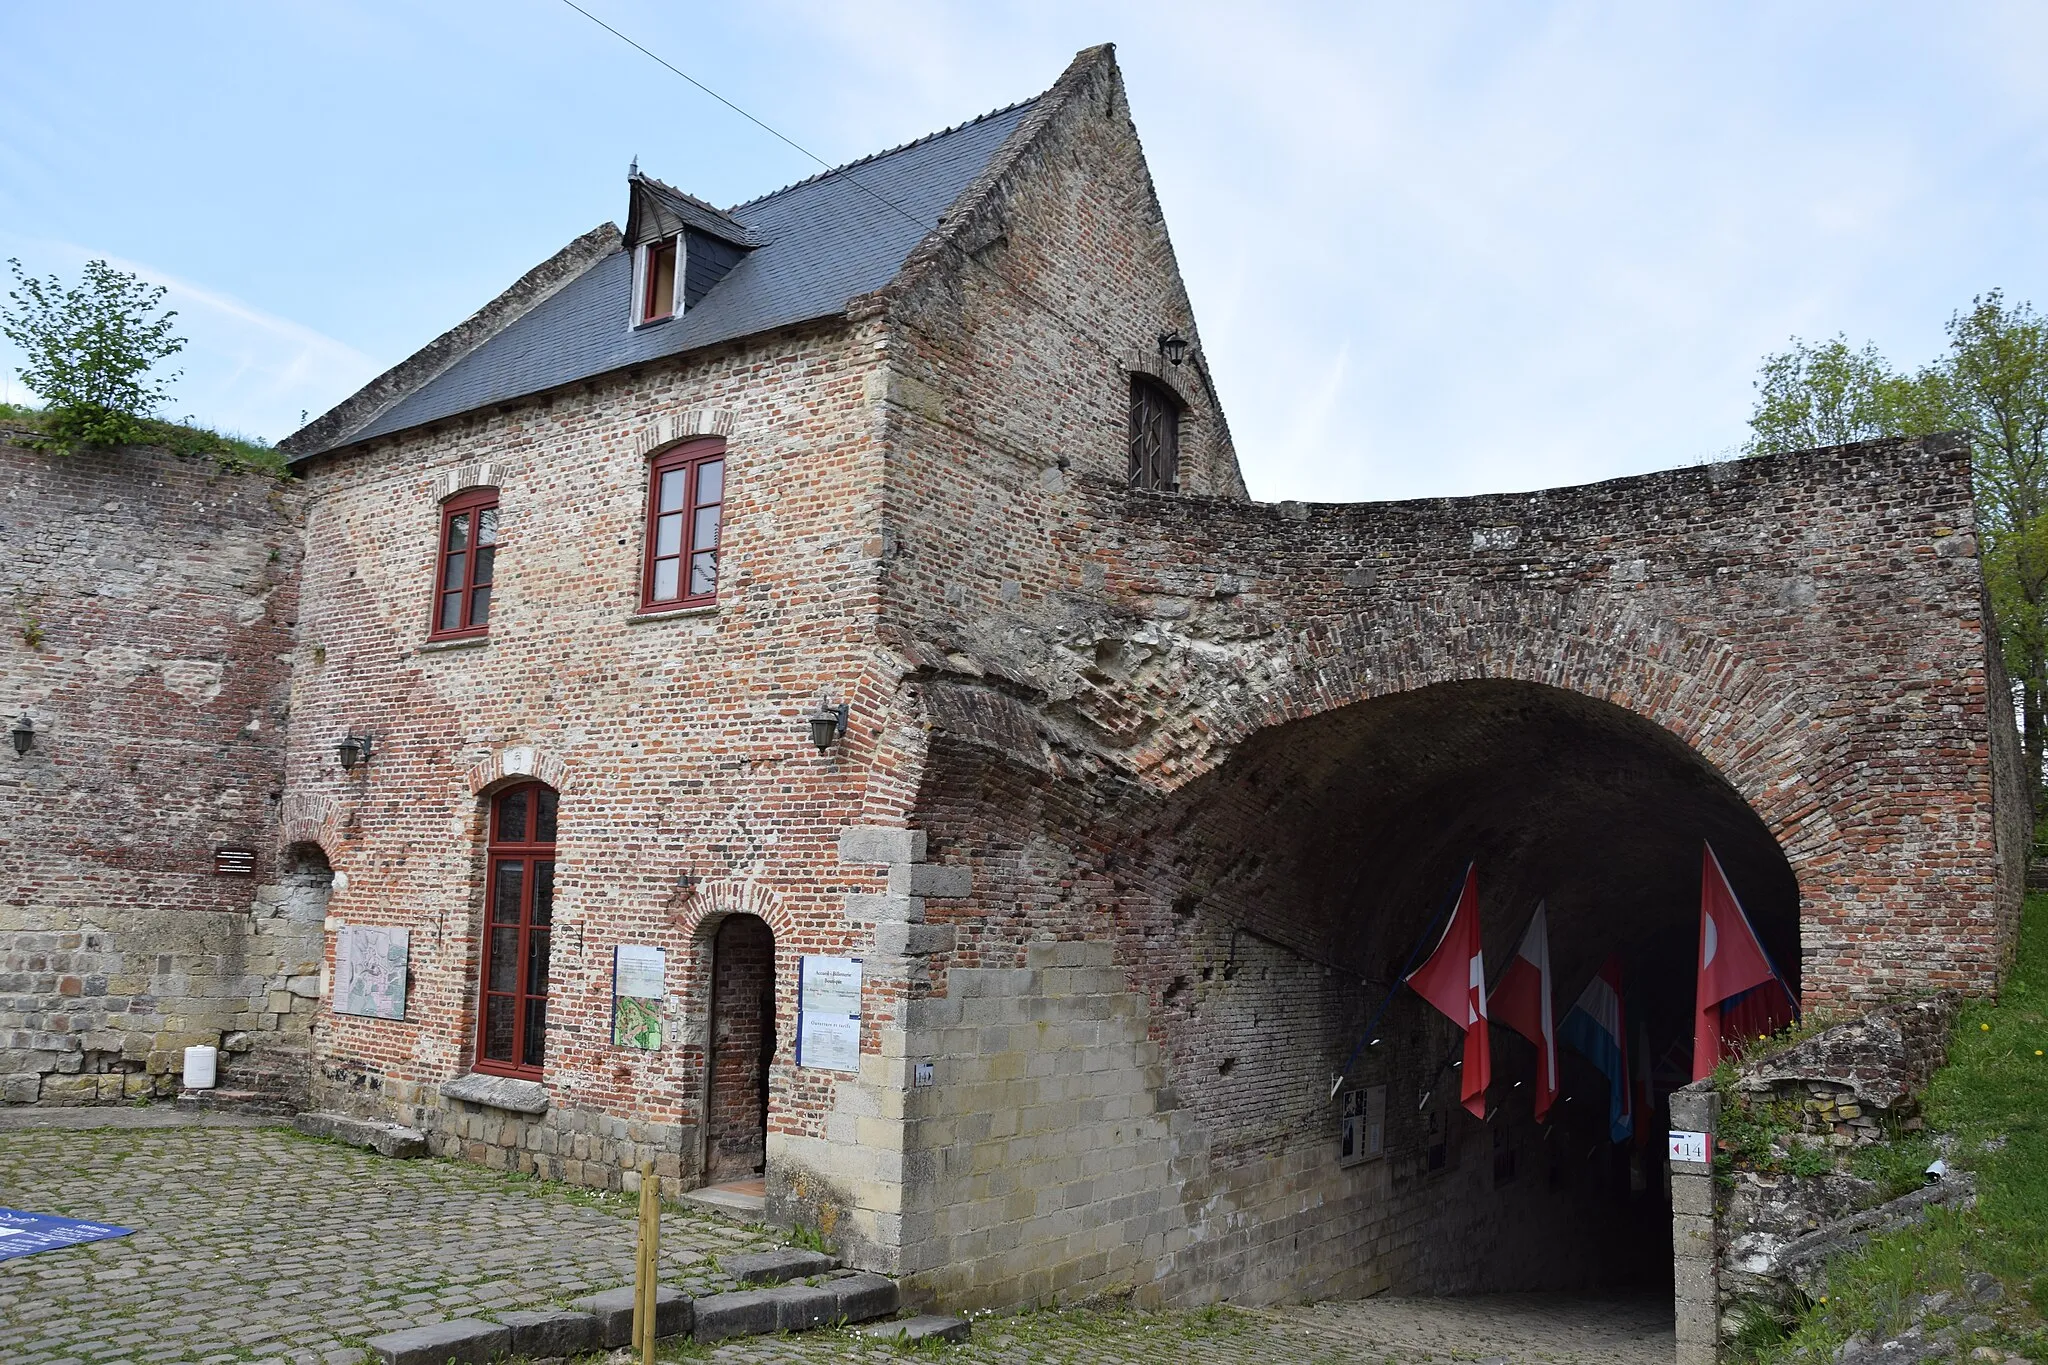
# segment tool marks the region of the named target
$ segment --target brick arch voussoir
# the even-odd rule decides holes
[[[644,427],[634,436],[634,450],[637,457],[645,459],[685,441],[710,437],[730,438],[735,426],[735,415],[731,410],[716,408],[702,408],[665,415]]]
[[[316,845],[331,858],[343,835],[343,812],[331,796],[317,793],[291,793],[281,802],[278,846],[281,851],[303,843]]]
[[[516,744],[501,747],[466,771],[466,784],[472,796],[481,796],[514,780],[539,780],[562,794],[574,791],[574,774],[565,759],[551,750],[533,744]]]
[[[1174,789],[1221,765],[1242,742],[1262,730],[1392,694],[1455,681],[1511,680],[1562,688],[1622,707],[1670,732],[1710,764],[1755,811],[1796,864],[1801,852],[1819,853],[1833,842],[1824,802],[1803,775],[1821,742],[1809,721],[1816,708],[1803,702],[1791,680],[1748,659],[1727,642],[1692,631],[1630,604],[1586,604],[1552,600],[1472,603],[1449,613],[1438,603],[1319,620],[1296,632],[1284,666],[1271,668],[1263,682],[1230,688],[1206,707],[1186,710],[1130,758],[1156,785]],[[1147,699],[1153,714],[1171,714],[1161,698]]]

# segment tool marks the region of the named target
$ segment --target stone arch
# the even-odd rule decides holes
[[[575,785],[574,776],[566,760],[552,750],[528,742],[500,747],[484,760],[471,766],[464,776],[471,796],[481,797],[510,780],[539,780],[563,795],[571,792]]]
[[[795,983],[796,925],[774,888],[752,878],[712,878],[699,881],[684,893],[672,914],[672,923],[687,944],[689,957],[684,974],[682,1006],[688,1029],[693,1035],[705,1024],[711,991],[711,945],[721,922],[734,915],[750,915],[765,921],[775,941],[778,996],[784,991],[781,983]],[[795,1007],[793,992],[787,999],[791,1010]]]
[[[1283,653],[1266,661],[1263,684],[1254,670],[1242,670],[1232,686],[1207,681],[1215,702],[1161,725],[1129,758],[1142,780],[1169,792],[1218,767],[1238,745],[1262,730],[1366,701],[1449,681],[1512,681],[1545,684],[1619,706],[1666,730],[1709,763],[1757,813],[1792,860],[1824,856],[1837,831],[1824,798],[1806,775],[1827,752],[1810,723],[1820,707],[1804,697],[1790,680],[1746,658],[1731,643],[1661,617],[1648,604],[1609,594],[1496,593],[1459,602],[1374,602],[1369,610],[1317,618],[1293,634]]]
[[[1127,382],[1132,376],[1144,376],[1163,387],[1180,401],[1184,412],[1198,409],[1197,397],[1183,372],[1191,367],[1189,363],[1177,366],[1166,363],[1156,350],[1133,348],[1124,355],[1121,366]]]
[[[701,408],[664,416],[640,430],[634,437],[634,451],[636,456],[643,459],[650,458],[661,451],[684,441],[709,437],[730,438],[735,425],[735,414],[730,410],[718,408]]]
[[[495,461],[483,461],[465,464],[436,475],[433,486],[433,497],[436,502],[444,502],[459,493],[476,488],[497,488],[501,481],[503,466]]]

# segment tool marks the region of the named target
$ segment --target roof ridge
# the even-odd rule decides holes
[[[958,132],[1032,104],[1044,98],[1047,92],[1042,92],[900,144],[827,169],[735,205],[722,213],[730,215],[797,189],[875,162]]]
[[[735,228],[750,232],[745,225],[730,217],[730,213],[674,185],[641,171],[635,171],[634,176],[707,212],[732,224]]]

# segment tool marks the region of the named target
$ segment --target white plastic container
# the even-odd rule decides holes
[[[184,1051],[182,1084],[186,1089],[211,1089],[216,1087],[218,1048],[210,1045],[188,1046]]]

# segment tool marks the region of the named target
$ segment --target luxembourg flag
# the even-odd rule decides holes
[[[1611,954],[1560,1024],[1558,1031],[1564,1041],[1596,1064],[1610,1080],[1610,1139],[1618,1144],[1629,1138],[1634,1126],[1632,1095],[1623,1012],[1620,956]]]
[[[1552,998],[1552,981],[1547,939],[1547,910],[1540,901],[1516,954],[1492,990],[1488,1001],[1492,1017],[1522,1035],[1538,1048],[1538,1081],[1534,1117],[1539,1124],[1545,1120],[1559,1090]]]
[[[1465,1032],[1460,1098],[1465,1108],[1483,1121],[1486,1116],[1486,1091],[1490,1081],[1490,1039],[1487,1018],[1487,996],[1476,887],[1476,863],[1469,865],[1459,899],[1439,943],[1425,962],[1404,979],[1414,990]]]

